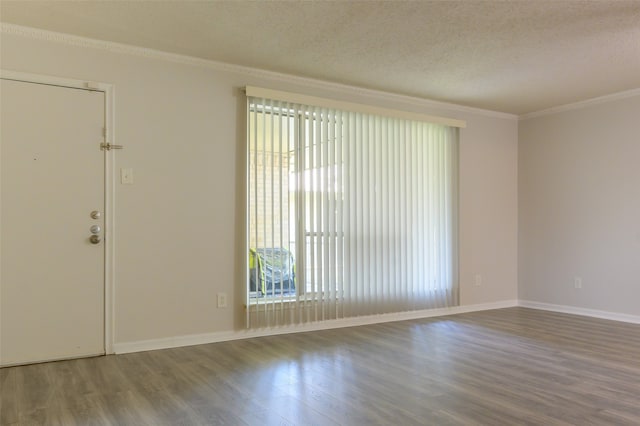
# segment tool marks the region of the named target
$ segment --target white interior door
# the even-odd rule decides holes
[[[1,80],[0,103],[0,365],[9,365],[104,354],[104,228],[104,153],[100,149],[105,118],[104,93],[100,92],[19,81]],[[101,228],[93,230],[101,241],[92,243],[90,228],[95,225]],[[97,219],[92,218],[92,211],[100,212]]]

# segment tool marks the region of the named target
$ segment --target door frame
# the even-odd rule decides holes
[[[114,354],[115,306],[114,300],[115,294],[114,232],[115,170],[115,163],[112,150],[104,150],[104,157],[104,240],[104,300],[104,344],[105,354]],[[104,93],[104,142],[115,144],[115,139],[114,104],[115,88],[113,84],[65,78],[0,69],[0,79],[17,81],[101,92]],[[96,150],[100,148],[96,142]]]

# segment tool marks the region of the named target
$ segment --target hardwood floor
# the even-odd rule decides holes
[[[436,318],[262,338],[123,355],[65,361],[0,369],[0,424],[7,425],[467,425],[640,425],[640,325],[630,324],[520,308],[511,308]]]

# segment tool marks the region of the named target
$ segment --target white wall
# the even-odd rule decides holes
[[[517,299],[517,267],[518,257],[517,244],[518,210],[517,178],[518,174],[517,163],[518,150],[517,141],[517,122],[495,119],[466,116],[468,127],[461,132],[460,172],[460,202],[459,206],[460,228],[460,254],[461,304],[466,305],[492,302],[498,300]],[[481,286],[475,286],[475,275],[481,275]]]
[[[259,72],[241,72],[236,69],[185,64],[5,33],[2,37],[0,63],[3,69],[111,83],[116,87],[116,142],[126,148],[116,153],[116,167],[134,168],[135,185],[116,185],[116,239],[115,338],[117,343],[240,329],[243,325],[241,290],[244,164],[244,99],[238,89],[249,84],[468,120],[468,127],[461,132],[460,174],[461,301],[464,305],[517,299],[517,122],[514,118],[465,110],[459,111],[372,92],[283,78]],[[229,293],[231,309],[216,309],[215,303],[217,292]],[[482,286],[474,287],[473,278],[479,272],[484,278]]]
[[[640,95],[587,107],[519,121],[519,299],[640,316]],[[582,278],[582,289],[575,289],[574,277]]]

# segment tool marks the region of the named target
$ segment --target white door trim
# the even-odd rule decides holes
[[[104,236],[105,251],[104,268],[104,320],[105,354],[114,354],[115,304],[115,292],[114,235],[115,171],[112,151],[105,151],[104,162],[105,231]],[[0,78],[4,79],[80,89],[103,92],[105,100],[104,110],[105,114],[104,120],[105,126],[105,141],[115,145],[114,97],[116,88],[111,84],[64,78],[0,69]]]

